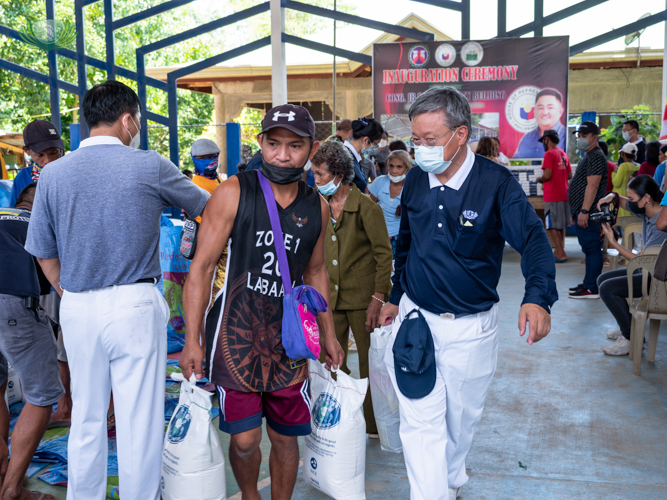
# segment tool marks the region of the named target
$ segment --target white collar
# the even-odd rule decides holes
[[[344,143],[344,144],[351,152],[358,162],[360,162],[362,158],[361,157],[359,153],[356,150],[351,144],[350,142],[346,140]]]
[[[471,170],[475,160],[475,156],[468,145],[466,147],[466,157],[459,169],[444,185],[458,191],[467,178]],[[433,172],[428,172],[430,188],[431,189],[442,186],[443,185]]]
[[[99,135],[101,136],[96,136],[85,139],[80,143],[79,148],[91,146],[104,145],[125,145],[117,137],[113,136]]]

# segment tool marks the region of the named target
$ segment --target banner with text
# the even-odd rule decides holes
[[[373,52],[373,83],[374,117],[380,121],[390,136],[406,140],[412,135],[407,111],[416,97],[431,87],[451,86],[461,91],[469,100],[473,115],[470,139],[473,149],[481,137],[499,137],[502,152],[513,159],[542,158],[544,154],[543,146],[538,140],[547,129],[556,129],[560,139],[559,147],[566,150],[567,132],[567,98],[569,63],[569,37],[498,38],[484,41],[408,42],[375,44]]]

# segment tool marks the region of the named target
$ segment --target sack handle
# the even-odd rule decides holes
[[[276,201],[271,187],[268,181],[261,172],[257,171],[258,178],[263,192],[270,220],[274,238],[274,245],[276,250],[279,270],[284,287],[285,295],[292,294],[291,277],[284,244],[284,240],[276,205]]]

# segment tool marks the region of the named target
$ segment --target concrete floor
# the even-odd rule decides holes
[[[567,289],[581,282],[584,274],[583,257],[575,239],[567,238],[566,249],[570,258],[568,263],[557,265],[558,292],[561,298],[552,309],[552,333],[540,343],[530,346],[518,336],[517,321],[524,286],[517,252],[506,250],[500,284],[500,349],[497,370],[467,463],[470,480],[464,487],[461,499],[620,499],[667,499],[667,332],[662,328],[655,363],[648,363],[644,355],[641,377],[632,376],[632,363],[625,357],[607,357],[600,350],[611,342],[604,334],[617,326],[600,300],[572,300],[567,298]],[[367,450],[366,491],[368,499],[396,500],[409,498],[409,487],[402,456],[381,451],[377,441],[369,441]],[[268,463],[269,444],[266,435],[262,447],[264,458],[260,475],[262,499],[270,499]],[[305,484],[299,474],[293,500],[315,500],[328,498]],[[33,478],[29,486],[64,499],[64,488],[52,488]],[[239,491],[228,466],[227,493],[230,498]],[[350,354],[350,364],[354,371],[358,365],[356,354]],[[225,450],[229,440],[221,433]],[[519,468],[519,460],[529,468]]]

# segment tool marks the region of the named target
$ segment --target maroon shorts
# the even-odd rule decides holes
[[[231,434],[238,434],[261,426],[263,417],[267,419],[267,424],[277,433],[287,436],[303,436],[311,434],[310,415],[311,400],[309,380],[305,379],[302,383],[272,392],[259,393],[255,392],[242,392],[220,386],[216,386],[219,402],[220,413],[219,428],[224,432]]]

